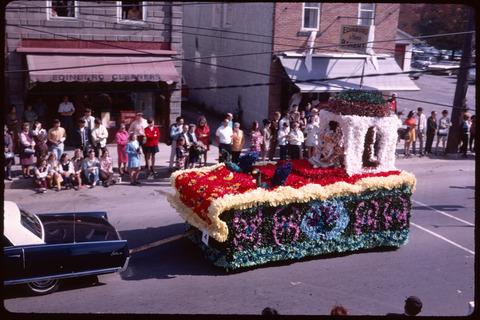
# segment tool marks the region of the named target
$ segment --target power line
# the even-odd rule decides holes
[[[432,71],[427,70],[423,71],[411,71],[391,73],[377,74],[358,76],[340,77],[319,79],[295,80],[292,81],[289,77],[278,77],[281,78],[287,79],[294,83],[324,82],[331,80],[338,80],[355,78],[364,77],[392,75],[400,74],[421,73],[427,73]],[[223,89],[229,88],[246,87],[262,86],[269,85],[274,85],[278,83],[256,83],[254,84],[238,85],[222,86],[204,87],[192,88],[189,90]],[[21,28],[25,28],[30,30],[57,35],[62,37],[71,38],[78,40],[97,43],[101,43],[103,42],[92,40],[86,40],[64,35],[62,35],[43,30],[14,25]],[[213,64],[206,63],[200,62],[196,63],[200,63],[245,72],[258,74],[268,76],[272,76],[269,74],[256,72],[254,71],[235,68]],[[115,47],[151,54],[148,52],[136,49],[127,48],[120,46],[114,45],[107,43],[102,44]],[[452,70],[461,69],[456,67],[452,67],[447,70]],[[187,59],[178,59],[192,62],[196,62],[191,60]],[[85,66],[80,66],[76,68],[87,67]],[[182,89],[171,89],[174,91]],[[172,59],[176,59],[177,58],[169,57]],[[163,62],[168,60],[160,60]],[[476,67],[472,66],[468,68]],[[57,68],[60,69],[65,69],[63,68]]]
[[[112,65],[138,64],[143,63],[153,63],[153,61],[149,62],[125,63],[113,63],[99,64],[84,66],[78,66],[58,68],[48,68],[48,70],[78,69],[83,68],[99,66]],[[238,71],[261,75],[271,77],[270,73],[265,73],[237,68],[202,62],[196,61],[197,63],[206,64],[233,70]],[[363,77],[362,76],[351,76],[349,77],[340,77],[320,79],[313,79],[298,81],[296,82],[307,82],[318,81],[339,80]],[[97,43],[102,43],[94,40],[84,40],[69,36],[63,35],[58,34],[43,30],[39,30],[27,27],[19,26],[21,28],[31,29],[31,30],[57,35],[62,37],[73,38],[79,40],[92,42]],[[371,76],[393,75],[398,74],[406,74],[422,72],[423,71],[408,71],[404,72],[394,73],[389,73],[369,75],[362,75],[364,77]],[[142,50],[127,48],[111,44],[103,43],[106,45],[126,49],[143,53],[149,53]],[[6,71],[7,73],[35,71],[33,70],[23,69],[25,70],[16,70]],[[170,59],[187,61],[192,62],[196,62],[189,59],[182,59],[178,58],[170,57]],[[446,70],[455,70],[460,69],[457,67],[450,68],[446,68]],[[162,59],[154,62],[164,62],[169,60]],[[287,76],[280,77],[278,78],[285,79],[291,79]],[[45,69],[41,70],[36,71],[46,71]],[[206,89],[210,89],[210,87],[205,87]],[[432,72],[427,70],[425,72]]]

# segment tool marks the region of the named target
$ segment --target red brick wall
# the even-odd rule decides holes
[[[357,20],[359,7],[358,3],[322,3],[320,13],[320,26],[315,43],[315,47],[324,47],[317,49],[317,52],[324,52],[341,51],[337,45],[340,40],[340,31],[341,25],[348,24],[357,25]],[[297,51],[299,47],[305,48],[309,33],[301,33],[303,3],[283,3],[279,2],[275,4],[274,29],[274,51]],[[380,40],[389,40],[395,38],[396,31],[398,24],[399,10],[400,4],[377,3],[375,15],[375,41]],[[390,42],[381,42],[374,45],[375,51],[379,53],[387,53],[394,54],[395,46],[394,40]],[[343,18],[336,18],[341,15]]]

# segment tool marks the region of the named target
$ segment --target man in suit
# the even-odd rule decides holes
[[[91,147],[91,133],[89,129],[85,125],[86,123],[83,118],[78,121],[78,128],[75,130],[73,139],[74,147],[76,148],[80,148],[83,152],[85,159],[88,155],[88,151]]]

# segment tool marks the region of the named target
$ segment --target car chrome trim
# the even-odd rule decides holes
[[[22,248],[22,256],[23,266],[23,270],[27,269],[26,268],[25,255],[24,248]]]
[[[122,242],[127,243],[127,240],[109,240],[105,241],[100,241],[80,242],[75,242],[77,243],[69,242],[65,243],[47,244],[25,245],[21,246],[13,246],[7,247],[4,249],[8,248],[19,247],[26,248],[44,246],[56,246],[75,245],[79,245],[94,244],[109,243],[113,243]]]
[[[87,271],[77,272],[75,273],[61,274],[49,276],[37,277],[31,278],[27,278],[12,280],[8,280],[4,281],[4,285],[13,285],[31,282],[40,281],[62,279],[92,275],[99,275],[109,273],[113,273],[118,271],[122,268],[118,267],[113,268],[101,269]]]
[[[120,272],[122,272],[126,270],[127,269],[130,258],[130,257],[129,255],[126,259],[126,260],[123,266],[122,267],[119,271]]]

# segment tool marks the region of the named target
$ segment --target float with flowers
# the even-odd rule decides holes
[[[417,182],[412,174],[396,169],[389,154],[395,151],[396,133],[398,128],[396,115],[376,113],[383,108],[377,105],[371,109],[373,113],[361,114],[353,107],[336,109],[336,105],[355,102],[355,93],[349,92],[350,101],[339,95],[333,100],[329,108],[320,112],[320,122],[319,135],[328,130],[335,130],[335,137],[340,137],[342,143],[334,143],[343,147],[330,149],[341,154],[329,166],[326,160],[328,152],[318,151],[323,157],[317,158],[317,162],[310,159],[272,162],[257,162],[256,154],[248,154],[240,159],[240,164],[222,163],[208,167],[176,171],[171,176],[171,182],[176,194],[167,197],[170,203],[191,227],[190,238],[202,248],[208,258],[216,265],[229,270],[258,265],[273,261],[300,259],[305,257],[383,247],[399,247],[408,241],[411,203],[410,199]],[[328,148],[328,143],[320,144],[319,148]],[[331,126],[331,121],[337,122],[337,126]]]

